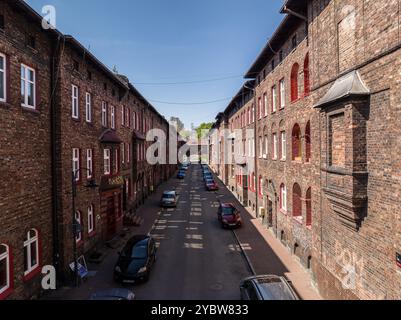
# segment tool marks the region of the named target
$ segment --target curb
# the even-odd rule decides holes
[[[249,257],[243,247],[241,243],[239,238],[234,230],[232,230],[232,232],[239,246],[249,268],[252,274],[252,275],[256,276],[257,275],[254,268],[252,263]]]

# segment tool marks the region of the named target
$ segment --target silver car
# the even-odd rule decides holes
[[[295,292],[292,288],[289,282],[283,277],[272,275],[264,275],[262,276],[256,276],[247,278],[243,280],[240,286],[241,296],[241,300],[283,300],[287,301],[292,300],[299,300],[299,298]]]
[[[161,201],[161,206],[164,207],[175,207],[177,206],[178,198],[178,194],[174,191],[166,191],[165,193],[164,191]]]

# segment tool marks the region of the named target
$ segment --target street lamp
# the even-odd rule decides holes
[[[78,270],[77,251],[77,244],[76,240],[78,233],[78,229],[80,226],[76,218],[76,207],[75,200],[77,193],[77,177],[81,170],[86,170],[92,176],[92,171],[86,168],[81,168],[75,171],[72,171],[72,204],[73,218],[72,222],[73,234],[74,241],[73,242],[74,267],[74,275],[75,287],[79,286]],[[96,189],[98,186],[95,180],[91,179],[85,187],[89,189]]]

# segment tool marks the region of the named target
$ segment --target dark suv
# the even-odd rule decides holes
[[[272,275],[265,275],[263,276],[257,276],[244,279],[240,285],[241,297],[242,300],[283,300],[287,301],[294,300],[299,300],[297,295],[292,288],[288,281],[283,277]]]

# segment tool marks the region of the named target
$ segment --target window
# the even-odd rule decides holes
[[[80,179],[80,170],[79,172],[80,164],[80,150],[77,148],[73,148],[72,165],[73,170],[76,181],[79,181]]]
[[[75,221],[76,219],[75,223],[79,226],[81,226],[82,221],[81,217],[81,213],[80,211],[76,211],[75,216]],[[82,232],[80,231],[78,231],[76,235],[76,243],[79,243],[82,239]]]
[[[302,159],[302,153],[301,136],[301,132],[300,128],[298,124],[295,124],[292,134],[292,160],[297,161],[301,161]]]
[[[88,170],[87,171],[87,179],[89,179],[93,178],[93,150],[91,149],[87,149],[87,163],[86,165]]]
[[[133,112],[133,129],[136,130],[137,129],[136,124],[136,112]]]
[[[102,106],[101,119],[102,125],[103,127],[107,127],[107,106],[106,102],[102,101]]]
[[[120,167],[120,157],[119,153],[120,151],[119,149],[115,149],[114,166],[114,172],[116,175],[119,171]]]
[[[91,122],[92,120],[92,98],[90,93],[86,93],[86,122]]]
[[[310,187],[307,191],[306,196],[306,226],[308,227],[312,226],[312,206],[311,191],[312,191]]]
[[[72,86],[72,116],[74,119],[78,119],[79,117],[79,90],[77,86],[73,85]]]
[[[110,149],[104,149],[104,173],[105,175],[109,175],[111,172],[111,171],[110,164],[111,166],[110,159]]]
[[[7,73],[6,68],[6,57],[5,55],[0,53],[0,101],[6,102],[6,84],[7,86],[6,80],[7,82],[6,73]]]
[[[8,246],[3,244],[0,244],[0,296],[9,289],[10,289],[11,285],[10,255],[10,251]]]
[[[279,97],[280,103],[280,109],[284,108],[285,106],[286,97],[285,96],[285,80],[283,79],[281,79],[279,83],[280,91],[280,99]]]
[[[278,141],[277,134],[275,133],[273,133],[273,160],[277,160],[278,156]]]
[[[259,138],[259,158],[262,158],[263,156],[263,138],[261,135]]]
[[[258,184],[259,196],[262,197],[263,195],[263,179],[261,175],[259,178]]]
[[[285,212],[287,211],[287,190],[285,185],[283,183],[280,188],[280,209]]]
[[[299,70],[299,66],[297,63],[293,65],[291,73],[291,101],[293,102],[297,100],[299,98],[298,93],[298,78]]]
[[[93,234],[95,226],[94,223],[94,218],[93,205],[89,205],[87,213],[88,213],[88,233],[89,235]]]
[[[115,113],[115,107],[113,106],[110,107],[111,121],[111,128],[114,129],[116,128]]]
[[[280,50],[279,53],[279,62],[281,63],[283,60],[283,55],[284,57],[283,50]]]
[[[259,98],[258,101],[258,119],[261,119],[262,117],[263,112],[262,109],[262,98]]]
[[[38,231],[34,229],[31,229],[27,234],[27,235],[24,241],[24,273],[25,277],[27,275],[36,269],[39,265],[39,240]]]
[[[121,148],[121,160],[124,165],[125,162],[125,143],[122,143]]]
[[[305,161],[309,163],[311,159],[311,134],[310,121],[308,121],[305,131]]]
[[[126,126],[130,127],[130,112],[129,108],[126,108],[126,110],[125,114],[126,118],[125,122]]]
[[[268,135],[265,135],[264,140],[264,153],[263,157],[266,159],[267,159],[268,151],[269,150]]]
[[[36,105],[36,79],[35,70],[25,65],[21,65],[21,102],[22,106],[28,108],[35,109]]]
[[[256,122],[255,121],[255,104],[252,104],[252,112],[251,110],[252,113],[251,115],[252,123]]]
[[[302,199],[301,201],[302,195],[301,189],[299,185],[300,184],[295,183],[293,187],[293,217],[297,218],[298,220],[302,219]]]
[[[308,96],[310,92],[310,82],[309,65],[309,54],[307,54],[305,59],[304,62],[304,96]]]
[[[272,72],[275,68],[275,62],[274,57],[271,62],[271,66]]]
[[[127,147],[127,163],[130,163],[131,157],[130,152],[131,152],[130,148],[130,144],[128,142]]]
[[[277,111],[277,91],[276,86],[273,86],[272,89],[272,111],[273,113]]]
[[[263,116],[265,117],[267,116],[268,102],[268,98],[267,93],[264,93],[263,98]]]
[[[286,133],[287,132],[283,131],[282,130],[280,139],[281,141],[281,146],[280,150],[281,156],[281,160],[286,160]]]
[[[125,109],[122,105],[121,110],[121,123],[123,127],[125,124]]]

